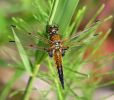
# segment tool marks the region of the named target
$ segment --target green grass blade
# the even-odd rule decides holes
[[[28,58],[26,52],[23,47],[18,37],[17,36],[13,27],[11,27],[14,37],[18,50],[23,63],[27,72],[31,75],[32,75],[31,66]]]
[[[51,25],[53,22],[54,17],[58,6],[59,0],[54,0],[54,1],[51,14],[50,16],[49,23],[47,24]]]
[[[34,67],[32,76],[29,77],[29,80],[26,88],[24,93],[23,100],[29,100],[31,92],[32,92],[32,90],[34,82],[35,79],[39,70],[40,65],[39,64],[35,66]]]
[[[86,28],[90,26],[94,21],[98,15],[102,12],[105,6],[105,4],[102,4],[100,8],[99,9],[91,19],[86,26]]]
[[[95,54],[98,49],[103,43],[106,39],[110,33],[111,31],[111,29],[109,29],[104,36],[97,44],[98,45],[94,47],[94,49],[87,59],[87,60],[90,59],[91,59],[91,57]]]
[[[67,29],[69,25],[73,15],[77,6],[79,2],[79,0],[72,0],[74,1],[70,0],[61,0],[58,5],[58,7],[54,18],[53,23],[58,24],[60,28],[60,31],[62,35],[65,34],[66,30]]]
[[[92,25],[90,25],[92,26],[85,29],[85,30],[75,34],[73,34],[69,40],[71,40],[72,42],[72,38],[74,42],[75,41],[75,42],[78,41],[84,40],[88,41],[89,39],[89,35],[90,37],[93,36],[99,26],[105,22],[111,19],[112,17],[113,16],[109,16],[103,20],[97,22]],[[76,38],[77,39],[75,39],[75,38]]]
[[[70,35],[76,32],[77,32],[77,30],[80,24],[84,17],[86,9],[86,6],[85,6],[81,9],[79,9],[79,10],[74,20],[74,21],[70,27],[70,32],[69,33]]]

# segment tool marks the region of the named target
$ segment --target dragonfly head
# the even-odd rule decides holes
[[[58,26],[56,25],[49,25],[47,28],[47,32],[51,35],[57,34],[58,32]]]

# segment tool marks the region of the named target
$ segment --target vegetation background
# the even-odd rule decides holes
[[[36,32],[39,28],[39,32],[41,35],[48,36],[45,32],[45,26],[48,19],[49,14],[52,4],[53,0],[42,0],[43,2],[39,0],[35,0],[35,4],[32,0],[0,0],[0,100],[19,100],[23,98],[23,94],[25,95],[24,100],[29,100],[29,95],[31,100],[90,100],[113,100],[114,98],[113,94],[114,74],[113,68],[114,64],[114,55],[113,57],[114,48],[113,43],[114,45],[114,25],[113,18],[99,26],[97,23],[94,28],[93,28],[81,36],[78,40],[83,41],[87,41],[88,44],[83,47],[85,48],[77,47],[70,50],[63,59],[64,72],[65,82],[65,90],[62,89],[58,80],[55,66],[53,60],[52,60],[46,56],[48,55],[43,52],[38,51],[30,49],[23,50],[20,45],[25,45],[33,42],[24,32],[34,31]],[[74,0],[73,2],[69,2],[69,7],[65,5],[64,15],[62,7],[63,2],[60,0],[59,8],[56,13],[53,21],[59,25],[62,38],[69,37],[73,33],[80,31],[89,26],[97,20],[102,20],[106,18],[111,15],[114,15],[114,0],[78,0]],[[17,25],[22,31],[14,30],[18,37],[22,44],[18,44],[13,46],[9,43],[9,40],[15,39],[11,30],[10,25],[13,24]],[[90,32],[92,35],[96,32],[101,34],[100,36],[96,37],[94,41],[89,40]],[[32,71],[34,73],[37,78],[33,79],[34,81],[30,82],[30,80],[28,72]],[[31,84],[30,88],[26,87],[28,83],[28,79]],[[44,46],[44,44],[39,40],[38,45]],[[35,73],[34,66],[38,66],[37,67],[38,72]],[[78,5],[76,9],[74,8],[76,1]],[[67,15],[71,15],[72,18],[71,22],[69,21],[71,18]],[[22,52],[25,53],[26,56],[22,56]],[[73,8],[75,13],[72,16]],[[112,28],[112,31],[110,32],[109,28]],[[70,24],[67,24],[68,20]],[[73,41],[77,42],[77,39]],[[64,0],[67,2],[69,0]],[[90,43],[93,45],[88,45]],[[17,51],[20,50],[20,52]],[[31,69],[32,65],[32,70]]]

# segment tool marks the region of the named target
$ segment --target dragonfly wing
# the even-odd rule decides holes
[[[37,41],[37,42],[40,41],[44,42],[45,44],[49,44],[49,40],[41,35],[39,34],[32,33],[28,33],[28,35],[30,35],[33,39]]]
[[[108,17],[102,20],[98,20],[98,21],[89,26],[86,26],[84,30],[75,34],[71,35],[69,39],[67,39],[68,41],[66,42],[69,42],[73,40],[80,41],[84,38],[88,37],[88,35],[92,35],[94,36],[98,34],[95,34],[94,30],[95,32],[99,26],[103,23],[107,21],[113,17],[111,16]],[[86,33],[86,34],[85,35],[85,33]],[[90,34],[90,33],[91,33],[92,34]]]
[[[45,51],[45,47],[42,47],[32,43],[28,44],[23,43],[25,44],[23,44],[22,42],[23,47],[27,49],[31,49],[37,51],[35,50]],[[16,46],[15,41],[9,41],[8,46],[13,47],[15,47]]]
[[[20,18],[13,18],[14,21],[17,29],[19,32],[17,33],[17,30],[16,32],[17,34],[21,34],[23,36],[25,36],[25,34],[27,38],[27,35],[32,38],[35,40],[39,41],[39,40],[47,44],[48,44],[48,39],[47,35],[45,31],[46,31],[45,28],[46,30],[46,26],[42,26],[42,29],[41,27],[35,20],[33,24],[33,22],[31,23],[24,20]]]
[[[29,34],[24,33],[25,32],[16,28],[15,28],[16,34],[17,34],[24,48],[25,47],[25,48],[33,49],[33,50],[41,50],[41,51],[44,51],[44,46],[45,48],[48,47],[48,44],[46,44],[48,42],[44,43],[43,39],[44,40],[44,37],[42,37],[39,35],[39,36],[34,35],[33,33],[29,33]],[[9,46],[15,46],[15,41],[13,39],[10,39],[8,44],[9,44]],[[42,41],[41,41],[41,38],[42,38]],[[41,44],[41,42],[43,43]],[[36,39],[36,38],[38,38]],[[43,41],[43,42],[42,41]]]
[[[98,23],[91,24],[93,25],[89,27],[84,30],[73,35],[69,38],[68,39],[64,39],[63,42],[64,43],[66,44],[64,45],[68,45],[70,47],[79,46],[83,45],[83,46],[88,44],[90,41],[95,39],[95,37],[98,37],[96,36],[100,34],[96,34],[96,30],[100,22],[96,22]]]

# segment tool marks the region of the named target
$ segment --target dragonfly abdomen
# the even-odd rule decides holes
[[[58,67],[62,65],[62,56],[60,51],[59,50],[55,50],[54,54],[54,58],[55,62]]]
[[[64,88],[64,79],[63,74],[62,61],[62,57],[61,52],[57,50],[57,51],[54,52],[54,59],[57,67],[59,79],[61,83],[63,90]]]

